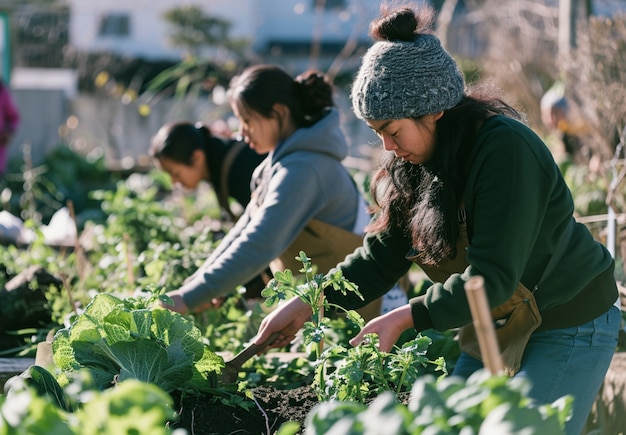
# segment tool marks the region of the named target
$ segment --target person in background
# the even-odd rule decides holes
[[[540,102],[541,117],[543,124],[547,127],[550,132],[555,134],[562,146],[566,157],[575,164],[580,165],[589,165],[592,159],[592,154],[590,148],[583,143],[583,134],[588,128],[583,120],[581,115],[576,115],[576,111],[574,111],[564,94],[564,85],[558,81],[544,94]]]
[[[222,209],[234,222],[239,214],[231,208],[231,199],[235,200],[244,208],[250,200],[250,184],[253,171],[265,157],[265,154],[259,154],[249,148],[245,142],[214,135],[209,127],[204,124],[179,121],[163,125],[152,139],[149,154],[165,172],[169,174],[174,184],[179,184],[190,190],[195,189],[202,180],[211,184]]]
[[[525,288],[529,303],[535,301],[543,321],[528,328],[531,333],[515,377],[527,378],[531,386],[527,396],[537,404],[550,403],[568,394],[574,397],[573,414],[566,424],[567,435],[580,434],[615,351],[621,318],[614,272],[614,261],[607,249],[594,238],[586,226],[575,222],[573,198],[547,146],[520,118],[515,110],[497,98],[465,89],[464,78],[456,63],[432,33],[433,11],[428,7],[386,9],[369,27],[376,42],[368,50],[351,89],[353,112],[378,135],[388,155],[372,181],[371,192],[377,210],[364,239],[364,244],[337,266],[348,280],[356,284],[367,301],[363,302],[351,293],[328,291],[325,295],[329,302],[353,309],[387,291],[415,262],[427,273],[433,284],[407,304],[372,320],[350,341],[355,347],[369,334],[377,334],[381,351],[389,351],[404,331],[411,328],[418,332],[433,328],[439,331],[465,327],[473,322],[464,286],[472,277],[482,276],[490,308],[499,307]],[[262,343],[274,332],[280,333],[271,347],[287,346],[311,315],[311,308],[296,297],[280,305],[263,320],[254,342]],[[484,367],[480,359],[462,351],[452,375],[466,377]]]
[[[20,117],[18,109],[13,99],[8,87],[0,78],[0,179],[4,178],[7,169],[8,161],[8,149],[12,138],[19,125]]]
[[[177,121],[163,125],[152,139],[148,153],[155,161],[171,178],[173,184],[177,184],[189,190],[195,189],[201,181],[206,181],[212,186],[221,209],[234,223],[241,214],[232,204],[233,199],[244,208],[249,202],[251,193],[250,186],[253,171],[265,157],[265,154],[259,154],[249,148],[245,142],[220,135],[213,134],[212,128],[200,122]],[[244,284],[246,299],[257,299],[271,277],[271,271],[267,268]]]
[[[180,313],[195,312],[218,305],[221,297],[260,272],[269,264],[272,271],[290,269],[296,273],[302,266],[296,261],[299,251],[304,251],[321,270],[337,263],[362,242],[363,229],[369,220],[366,203],[342,161],[347,156],[348,145],[340,126],[340,118],[333,101],[333,86],[322,73],[315,71],[306,72],[295,79],[280,67],[273,65],[256,65],[245,70],[231,81],[228,93],[232,110],[240,122],[240,133],[251,149],[268,156],[254,171],[252,198],[241,217],[203,264],[180,288],[168,293],[175,305],[164,305]],[[367,319],[380,313],[379,300],[373,314],[362,313]]]

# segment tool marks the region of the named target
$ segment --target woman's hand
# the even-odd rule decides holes
[[[364,339],[365,335],[374,333],[378,335],[379,339],[379,350],[383,352],[389,352],[398,340],[401,334],[406,330],[413,327],[413,321],[411,313],[410,305],[406,304],[393,310],[386,314],[375,318],[368,322],[362,330],[355,337],[350,340],[351,346],[358,346]]]
[[[265,318],[263,320],[254,341],[257,345],[266,341],[272,333],[279,332],[280,334],[276,340],[271,343],[270,347],[282,347],[291,343],[294,339],[297,332],[302,328],[304,324],[312,316],[312,309],[298,297],[295,297],[280,305]]]
[[[198,307],[191,309],[187,306],[184,300],[181,292],[177,290],[167,293],[167,296],[172,299],[173,305],[162,302],[160,303],[162,307],[178,313],[182,315],[186,315],[190,313],[190,312],[197,313],[210,309],[217,308],[221,306],[225,298],[221,297],[215,298],[208,302]]]
[[[186,304],[181,294],[176,291],[165,294],[172,300],[173,304],[174,305],[161,301],[160,304],[162,307],[178,313],[182,315],[185,315],[189,313],[189,309]]]

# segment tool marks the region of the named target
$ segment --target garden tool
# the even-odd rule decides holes
[[[264,342],[260,344],[255,344],[254,342],[249,345],[233,358],[226,362],[225,366],[222,371],[222,381],[225,383],[234,383],[236,380],[240,369],[244,362],[245,362],[260,351],[264,349],[276,340],[280,334],[275,332]]]

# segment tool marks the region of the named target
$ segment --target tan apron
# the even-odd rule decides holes
[[[363,237],[352,232],[313,218],[296,239],[279,257],[270,263],[270,268],[273,273],[289,269],[295,273],[302,268],[302,264],[296,260],[300,251],[304,251],[321,274],[335,267],[340,262],[344,260],[347,255],[352,253],[355,249],[363,244]],[[382,298],[378,298],[356,311],[364,318],[366,322],[380,315]]]
[[[504,303],[492,309],[491,313],[496,329],[496,335],[505,368],[505,373],[512,377],[519,370],[523,354],[527,343],[531,335],[539,326],[542,320],[534,296],[523,284],[519,283],[511,297]],[[436,266],[425,266],[420,264],[416,255],[406,255],[408,259],[418,264],[433,282],[444,282],[452,273],[463,273],[469,265],[467,261],[466,250],[469,245],[466,222],[459,224],[459,234],[457,244],[457,256],[453,259],[445,260]],[[480,360],[482,359],[474,325],[471,323],[459,328],[459,345],[462,351]]]

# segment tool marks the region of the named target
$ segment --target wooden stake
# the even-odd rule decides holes
[[[493,375],[503,373],[504,367],[497,340],[493,323],[484,287],[484,279],[480,276],[473,276],[465,284],[465,289],[471,313],[472,313],[473,323],[475,329],[484,366]]]

